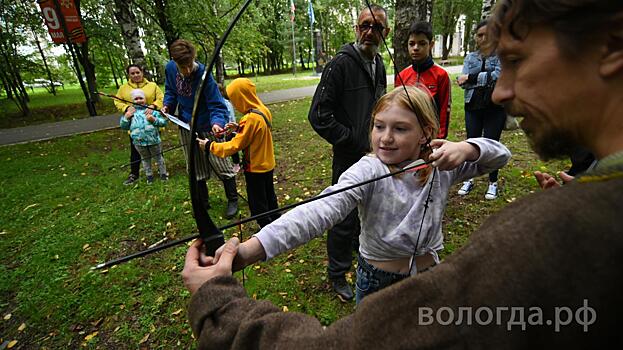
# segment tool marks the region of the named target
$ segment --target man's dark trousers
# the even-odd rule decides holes
[[[327,246],[327,250],[329,259],[328,270],[328,275],[330,279],[337,279],[344,278],[345,274],[349,271],[352,264],[352,251],[357,252],[359,245],[360,223],[358,217],[358,210],[354,209],[344,220],[336,225],[328,231]],[[362,156],[346,156],[334,154],[332,168],[332,184],[336,184],[340,176],[344,172],[360,159]]]

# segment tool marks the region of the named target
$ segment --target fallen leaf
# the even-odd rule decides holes
[[[7,346],[8,349],[10,349],[16,345],[17,344],[17,340],[13,340],[9,342]]]
[[[282,308],[283,313],[284,312],[288,312],[289,311],[288,307],[284,305]]]
[[[39,205],[38,203],[34,203],[34,204],[29,205],[22,210],[25,211],[31,208]]]
[[[84,338],[84,340],[89,341],[96,336],[97,336],[98,332],[97,330],[96,332],[94,332],[88,335]]]
[[[11,318],[12,314],[8,313],[10,314],[6,314],[4,317],[4,320],[9,320]]]
[[[179,309],[175,311],[170,315],[175,315],[173,316],[180,314],[183,310],[184,309]]]
[[[20,331],[20,332],[24,330],[26,328],[26,324],[24,323],[23,323],[18,327],[18,331]]]
[[[91,246],[87,243],[88,244],[83,245],[82,249],[85,251],[89,249],[90,247]]]
[[[139,344],[143,344],[144,343],[149,339],[150,335],[150,333],[148,333],[140,340]]]

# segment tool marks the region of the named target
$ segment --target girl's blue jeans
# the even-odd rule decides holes
[[[364,297],[382,289],[403,279],[409,276],[408,274],[403,274],[388,272],[377,268],[366,262],[364,258],[359,253],[358,257],[358,261],[356,281],[356,304],[360,303]]]

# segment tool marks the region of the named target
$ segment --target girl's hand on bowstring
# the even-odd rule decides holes
[[[453,142],[441,139],[436,139],[431,141],[430,145],[433,149],[432,153],[429,157],[429,161],[432,161],[432,166],[436,167],[440,170],[451,170],[457,167],[467,161],[476,161],[480,155],[479,149],[475,146],[465,141],[459,142]]]

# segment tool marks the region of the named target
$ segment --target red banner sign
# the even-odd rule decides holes
[[[37,0],[47,27],[54,43],[66,43],[67,41],[62,25],[62,22],[56,9],[55,1],[58,1],[60,6],[61,11],[71,42],[76,43],[84,43],[86,40],[86,36],[83,28],[80,22],[79,16],[73,0]]]

